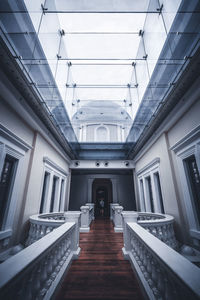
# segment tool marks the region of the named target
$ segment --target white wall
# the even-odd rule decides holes
[[[177,156],[171,148],[180,140],[192,130],[200,124],[200,100],[196,88],[190,90],[185,96],[185,102],[179,103],[179,107],[177,107],[173,110],[165,121],[165,126],[161,126],[154,135],[154,137],[146,143],[134,161],[135,165],[135,173],[136,173],[149,164],[156,158],[160,158],[160,166],[159,164],[161,186],[163,197],[165,212],[174,216],[176,221],[176,228],[180,239],[187,243],[191,242],[186,214],[186,208],[183,199],[183,190],[181,182],[182,178],[177,164]],[[137,201],[139,201],[139,196],[137,191]],[[195,92],[195,98],[192,96]],[[181,115],[179,113],[183,111]]]

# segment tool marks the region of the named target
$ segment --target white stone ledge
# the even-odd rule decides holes
[[[200,286],[199,282],[200,276],[200,269],[174,250],[148,232],[136,223],[128,222],[127,225],[147,247],[149,248],[151,252],[155,254],[156,256],[162,263],[168,269],[180,280],[181,280],[183,284],[191,289],[194,293],[200,297]],[[129,255],[131,259],[131,251],[129,251]]]

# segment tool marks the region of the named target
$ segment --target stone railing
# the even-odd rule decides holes
[[[119,204],[117,203],[110,203],[110,219],[113,220],[114,212],[114,208],[115,206],[119,206]]]
[[[76,222],[77,232],[78,235],[80,229],[80,232],[88,232],[90,229],[90,225],[92,221],[94,218],[94,204],[92,203],[87,203],[86,205],[81,207],[81,212],[79,211],[53,212],[55,213],[46,213],[35,215],[34,215],[29,218],[30,224],[29,234],[25,244],[26,247],[30,245],[63,224],[68,221],[72,221]]]
[[[149,299],[167,299],[171,300],[184,299],[200,299],[200,286],[199,282],[200,274],[200,269],[194,265],[177,252],[154,236],[135,222],[127,222],[126,221],[124,245],[123,251],[125,258],[129,259],[137,273]],[[135,217],[135,221],[137,220],[137,214]]]
[[[114,227],[115,232],[123,232],[124,222],[123,218],[126,218],[126,221],[130,221],[130,222],[134,219],[138,224],[144,228],[149,232],[165,243],[169,246],[176,250],[178,250],[178,243],[175,237],[174,229],[173,227],[174,219],[172,216],[156,213],[141,212],[127,211],[123,211],[123,207],[115,205],[112,209],[113,213],[113,217]],[[137,214],[137,218],[135,219],[136,214]]]
[[[66,222],[65,221],[64,213],[45,213],[47,214],[42,214],[34,215],[29,218],[30,224],[30,226],[28,238],[26,241],[25,246],[29,246],[30,245],[41,238]]]
[[[60,226],[48,234],[6,261],[0,265],[0,274],[4,274],[0,278],[0,299],[14,299],[19,300],[24,299],[28,300],[45,299],[50,299],[62,277],[70,265],[72,259],[77,258],[80,251],[78,245],[76,229],[76,222],[67,222]]]
[[[117,232],[123,232],[122,214],[123,208],[123,207],[119,205],[114,205],[112,209],[113,209],[113,213],[112,218],[114,225],[114,231]]]
[[[141,226],[156,237],[165,243],[169,246],[176,250],[178,250],[178,243],[175,237],[175,235],[173,225],[174,221],[174,217],[165,214],[149,213],[143,213],[139,212],[138,215],[138,224]]]
[[[81,209],[81,223],[80,232],[89,232],[90,230],[90,225],[92,221],[94,218],[94,204],[90,203],[85,204],[87,205],[81,206],[80,211]]]

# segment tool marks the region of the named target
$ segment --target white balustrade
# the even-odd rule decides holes
[[[0,265],[0,272],[3,276],[0,277],[0,299],[12,299],[19,300],[23,299],[28,300],[40,300],[42,299],[47,300],[51,298],[56,288],[73,259],[77,257],[77,253],[81,251],[77,245],[76,236],[76,222],[67,222],[54,230],[17,254],[10,258]]]
[[[178,250],[178,243],[175,237],[175,235],[173,225],[174,221],[174,217],[170,216],[170,215],[154,213],[143,213],[139,212],[138,224],[142,226],[144,228],[149,232],[165,243],[169,246],[176,250]]]
[[[74,239],[75,247],[77,247],[77,249],[79,249],[79,231],[81,230],[79,230],[81,222],[80,217],[81,219],[81,212],[79,211],[67,211],[64,213],[65,221],[66,222],[75,222],[75,230]],[[77,256],[78,259],[79,252],[80,251],[78,251]]]
[[[123,232],[122,216],[123,207],[118,205],[119,206],[115,206],[113,207],[114,209],[113,219],[114,225],[114,231],[117,232]]]
[[[129,259],[137,273],[149,299],[167,299],[171,300],[184,299],[200,299],[200,286],[199,282],[200,276],[200,269],[194,265],[177,252],[157,238],[155,237],[135,222],[126,222],[127,229],[128,233],[125,240],[125,248],[123,252],[127,252],[125,257]]]
[[[81,223],[80,232],[89,232],[90,230],[90,225],[91,223],[94,218],[94,204],[92,203],[88,203],[85,205],[80,207],[81,213]]]
[[[65,223],[65,220],[64,213],[48,213],[44,214],[34,215],[29,218],[30,224],[29,234],[25,244],[27,246],[31,245],[33,243],[52,231],[56,228]]]
[[[130,231],[128,227],[127,226],[127,222],[136,222],[137,224],[138,212],[132,211],[125,211],[121,213],[123,214],[122,215],[123,233],[124,247],[122,249],[123,254],[125,259],[128,259],[127,252],[130,251],[131,247],[130,242]]]
[[[89,215],[90,207],[85,205],[86,206],[82,206],[80,207],[81,213],[81,223],[80,232],[89,232],[90,230],[90,217]]]
[[[94,205],[96,204],[92,203],[86,203],[85,205],[90,207],[90,217],[91,221],[94,220],[95,216],[94,218]]]
[[[116,206],[119,206],[119,204],[117,203],[110,203],[110,219],[113,220],[114,210],[115,205]]]

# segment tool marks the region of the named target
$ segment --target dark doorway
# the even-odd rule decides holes
[[[112,196],[112,183],[110,179],[95,179],[93,183],[92,190],[92,195],[93,203],[95,203],[95,218],[109,218],[110,216],[110,203],[113,201]]]

